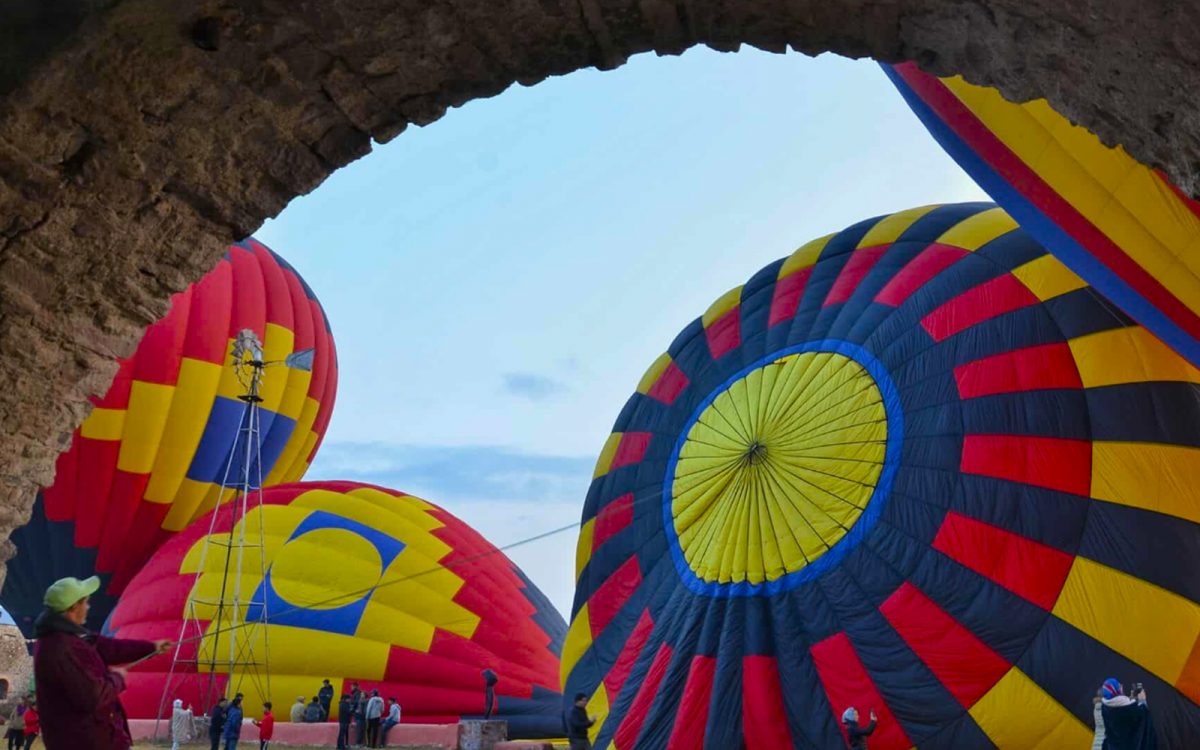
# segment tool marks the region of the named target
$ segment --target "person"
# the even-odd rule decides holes
[[[382,725],[380,747],[386,747],[388,733],[391,728],[400,723],[401,719],[401,708],[395,696],[390,698],[388,714]]]
[[[192,738],[193,722],[193,712],[191,706],[185,709],[181,699],[174,699],[173,704],[171,727],[172,750],[179,750],[180,745],[190,742]]]
[[[575,693],[574,704],[567,717],[567,734],[570,750],[591,750],[592,746],[589,737],[589,730],[595,722],[595,717],[587,714],[586,709],[588,698],[587,693]]]
[[[323,710],[324,720],[329,720],[331,705],[334,693],[334,690],[329,679],[324,679],[322,686],[319,690],[318,697]]]
[[[1103,750],[1157,750],[1157,740],[1147,703],[1146,692],[1140,684],[1135,684],[1128,695],[1124,693],[1121,683],[1115,678],[1107,678],[1101,688],[1101,713],[1104,729]]]
[[[365,692],[360,689],[358,683],[354,682],[352,685],[352,698],[354,714],[356,726],[356,745],[361,746],[365,745],[367,732],[367,723],[365,714],[367,699]]]
[[[844,711],[842,718],[845,729],[849,750],[868,750],[867,737],[871,735],[877,726],[877,717],[873,710],[869,715],[870,719],[869,723],[865,728],[858,725],[859,715],[857,709],[852,706]]]
[[[297,696],[297,702],[291,706],[290,713],[290,723],[301,723],[305,721],[306,704],[303,696]]]
[[[13,708],[7,718],[7,729],[5,735],[7,742],[7,750],[22,750],[24,743],[24,714],[32,697],[27,695],[22,698]]]
[[[91,633],[84,626],[90,607],[89,598],[101,587],[99,578],[95,576],[82,581],[72,577],[57,580],[48,587],[43,598],[45,608],[35,620],[34,675],[40,698],[39,712],[44,716],[44,741],[48,747],[75,750],[128,750],[132,743],[125,712],[118,696],[126,687],[126,672],[120,666],[166,651],[172,644],[167,640],[150,641],[113,639]],[[26,731],[28,736],[28,719],[26,715]]]
[[[243,720],[242,697],[239,693],[230,704],[227,713],[223,733],[225,741],[225,750],[235,750],[240,737]]]
[[[228,700],[222,696],[213,708],[209,711],[209,735],[211,746],[211,750],[219,750],[220,741],[223,735],[224,727],[226,722],[228,706]]]
[[[485,682],[485,706],[484,719],[487,720],[491,717],[495,704],[495,695],[494,688],[499,679],[496,674],[491,668],[483,670],[482,675]]]
[[[338,719],[339,725],[337,739],[337,746],[338,750],[347,750],[349,741],[349,733],[351,720],[353,716],[353,711],[350,694],[343,694],[338,704],[339,715]]]
[[[304,723],[320,723],[324,721],[324,712],[317,696],[313,696],[310,703],[307,706],[304,712],[303,719]]]
[[[254,720],[253,723],[258,727],[259,731],[260,746],[259,750],[268,750],[270,742],[273,737],[274,719],[272,712],[273,705],[270,701],[263,702],[263,716],[261,720]]]
[[[384,711],[384,702],[377,689],[371,690],[371,697],[367,702],[365,710],[365,714],[367,723],[368,746],[374,748],[379,746],[379,734],[382,716]]]
[[[36,699],[31,701],[24,714],[24,750],[29,750],[36,740],[41,732],[40,719]]]
[[[1098,689],[1093,701],[1093,712],[1094,736],[1091,750],[1103,750],[1105,733],[1102,710],[1103,688]]]

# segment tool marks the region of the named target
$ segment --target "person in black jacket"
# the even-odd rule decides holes
[[[567,734],[570,750],[591,750],[592,747],[588,732],[595,722],[595,718],[588,715],[586,711],[588,696],[584,693],[577,693],[574,698],[574,704],[567,717]]]
[[[349,736],[351,721],[354,715],[352,699],[350,694],[342,694],[338,707],[339,711],[339,726],[337,738],[337,746],[338,750],[347,750],[350,740]]]
[[[482,673],[485,683],[485,705],[484,720],[490,719],[495,705],[495,693],[494,689],[498,679],[496,673],[490,669],[485,669]]]
[[[1105,734],[1102,746],[1104,750],[1157,750],[1157,739],[1146,701],[1146,693],[1142,684],[1135,684],[1129,695],[1125,694],[1121,684],[1116,678],[1108,678],[1102,686],[1101,712]]]
[[[209,713],[209,735],[212,750],[218,750],[222,736],[226,719],[227,707],[228,702],[226,698],[222,697]]]
[[[324,720],[328,719],[330,715],[330,711],[334,694],[334,690],[329,679],[324,679],[322,686],[319,690],[318,694],[318,698],[324,714]]]
[[[858,712],[853,706],[843,712],[842,721],[845,726],[849,750],[868,750],[866,737],[870,736],[876,727],[877,718],[874,712],[870,712],[870,723],[865,727],[859,727],[858,722],[859,716]]]

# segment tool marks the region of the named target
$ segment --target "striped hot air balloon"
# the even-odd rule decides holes
[[[1200,585],[1191,570],[1200,541],[1200,373],[1046,252],[1002,210],[985,203],[922,208],[873,219],[805,245],[720,299],[656,360],[621,413],[598,463],[586,503],[578,546],[577,591],[563,658],[564,694],[588,693],[598,749],[844,747],[840,718],[850,706],[879,714],[871,750],[1090,747],[1093,695],[1107,676],[1145,683],[1161,739],[1167,747],[1190,747],[1200,735]]]
[[[1140,164],[1121,148],[1107,146],[1084,128],[1073,124],[1041,99],[1022,104],[1010,103],[995,89],[972,85],[958,77],[939,79],[909,63],[884,68],[911,107],[945,151],[1036,240],[1128,314],[1194,364],[1200,366],[1200,205],[1177,189],[1162,173]]]
[[[311,695],[324,678],[330,678],[338,695],[355,680],[364,688],[399,698],[404,723],[455,723],[462,717],[481,717],[485,707],[483,669],[496,673],[497,718],[508,722],[510,737],[562,736],[558,660],[567,625],[545,597],[505,555],[455,516],[425,500],[396,491],[350,482],[311,482],[267,489],[261,516],[252,509],[245,525],[247,538],[258,542],[260,527],[265,537],[265,576],[257,549],[248,549],[240,585],[245,599],[266,605],[243,611],[241,621],[270,623],[244,631],[259,643],[246,653],[269,654],[270,688],[278,706],[283,696]],[[183,660],[202,663],[230,642],[232,622],[213,618],[223,582],[233,591],[234,573],[224,574],[225,555],[211,551],[200,566],[209,519],[203,519],[164,545],[129,586],[109,622],[117,637],[177,639],[180,635],[190,592],[209,605],[196,608],[204,638],[184,644]],[[170,659],[162,656],[131,673],[123,701],[131,717],[154,718],[169,677]],[[207,708],[208,673],[191,665],[171,687],[170,694]],[[227,671],[218,678],[219,689],[245,692],[248,714],[254,714],[265,699],[265,680],[235,673],[235,685],[227,686]],[[214,534],[226,539],[235,519],[221,512]]]
[[[229,364],[232,339],[243,329],[251,329],[261,338],[267,360],[284,360],[294,353],[313,349],[311,365],[268,369],[262,390],[261,461],[265,485],[299,480],[313,459],[332,413],[337,381],[336,353],[329,323],[312,290],[288,263],[252,238],[231,246],[216,268],[172,300],[168,315],[147,330],[133,356],[120,362],[118,373],[104,395],[93,399],[94,410],[75,433],[69,450],[59,456],[54,484],[39,494],[30,522],[11,536],[18,553],[9,563],[0,601],[28,634],[47,585],[61,576],[101,574],[105,585],[93,601],[89,625],[98,629],[126,584],[159,545],[215,505],[243,411],[242,388]]]

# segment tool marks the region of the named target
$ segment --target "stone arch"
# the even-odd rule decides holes
[[[615,68],[636,53],[677,54],[698,43],[729,52],[746,43],[770,51],[832,52],[887,61],[913,59],[935,74],[960,73],[1020,100],[1046,95],[1059,110],[1195,191],[1194,167],[1200,163],[1200,117],[1194,109],[1200,48],[1200,7],[1168,0],[1045,5],[1015,0],[631,0],[378,0],[369,4],[344,0],[207,0],[195,4],[154,0],[66,0],[49,17],[38,0],[17,0],[0,32],[0,374],[0,533],[26,520],[36,487],[52,479],[54,458],[87,410],[86,395],[104,388],[114,371],[112,359],[130,352],[144,326],[165,311],[166,299],[210,267],[229,241],[243,236],[337,169],[414,125],[430,124],[451,107],[585,67]]]

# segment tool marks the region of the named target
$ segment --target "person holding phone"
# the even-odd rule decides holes
[[[1157,740],[1147,702],[1146,692],[1142,683],[1134,683],[1127,695],[1117,678],[1107,678],[1101,688],[1101,715],[1104,728],[1103,750],[1157,750]]]
[[[852,706],[844,711],[842,718],[845,729],[849,750],[868,750],[867,738],[872,734],[877,724],[877,718],[873,709],[869,714],[869,724],[865,727],[858,726],[859,714],[856,708]]]

